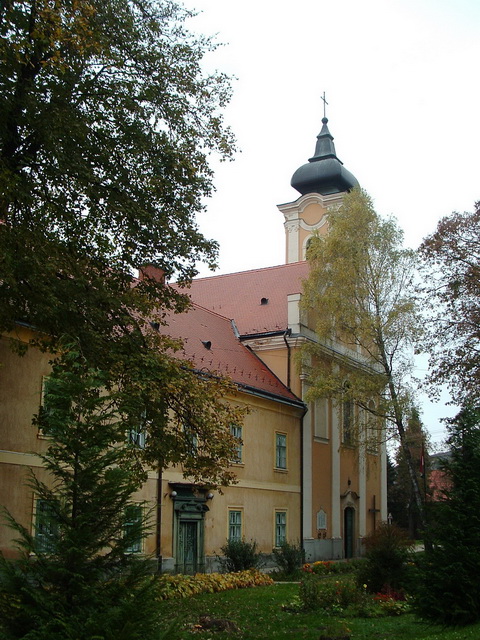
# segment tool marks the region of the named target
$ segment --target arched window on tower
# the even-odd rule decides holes
[[[312,241],[312,235],[310,235],[306,240],[304,243],[303,254],[303,259],[306,260],[308,256],[308,251]]]
[[[344,398],[342,404],[342,426],[343,444],[348,445],[353,445],[354,441],[354,403],[350,396],[350,386],[348,382],[344,382]]]
[[[376,413],[376,405],[374,401],[370,400],[368,404],[366,437],[367,443],[367,450],[371,453],[378,453],[378,447],[380,434],[379,429],[379,419]]]

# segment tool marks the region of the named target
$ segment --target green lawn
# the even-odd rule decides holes
[[[282,638],[319,640],[322,636],[331,636],[332,630],[331,625],[336,623],[338,619],[325,616],[321,612],[307,613],[292,613],[282,610],[282,604],[288,604],[298,593],[298,584],[277,584],[273,586],[228,591],[215,594],[208,594],[167,601],[161,604],[163,617],[166,623],[177,618],[178,626],[177,631],[169,631],[164,640],[184,640],[188,638],[195,638],[204,640],[249,639],[269,639]],[[480,636],[480,623],[466,628],[447,630],[418,621],[411,613],[403,616],[375,619],[344,619],[344,623],[349,630],[351,640],[478,640]],[[195,628],[201,616],[232,621],[239,631],[200,630]]]

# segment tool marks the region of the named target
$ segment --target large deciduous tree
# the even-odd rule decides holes
[[[396,454],[395,483],[388,498],[393,500],[395,505],[393,513],[396,523],[408,531],[411,539],[418,539],[419,533],[418,511],[413,491],[407,464],[405,460],[403,448],[399,447]],[[426,498],[426,479],[428,475],[429,464],[428,445],[428,437],[417,408],[413,407],[407,418],[407,425],[405,431],[405,441],[410,451],[423,500]]]
[[[416,504],[424,524],[424,507],[415,466],[406,438],[406,421],[412,402],[409,385],[413,352],[412,347],[420,331],[414,284],[415,253],[402,246],[403,234],[393,219],[383,220],[376,214],[369,196],[358,188],[344,196],[343,204],[328,216],[329,230],[325,237],[312,238],[307,256],[312,268],[304,288],[304,308],[318,317],[316,324],[317,339],[307,345],[305,351],[313,365],[309,371],[310,397],[331,397],[344,404],[352,402],[359,406],[361,416],[371,416],[392,426],[399,440],[408,469]]]
[[[438,224],[436,231],[424,240],[420,248],[425,278],[425,301],[428,306],[426,349],[430,356],[431,382],[438,387],[444,383],[448,384],[454,400],[461,402],[466,398],[473,399],[479,397],[480,379],[480,202],[476,202],[473,212],[455,213],[442,219]]]
[[[0,5],[0,332],[11,331],[19,320],[35,328],[34,343],[54,354],[72,342],[91,367],[103,372],[106,388],[117,386],[125,396],[124,418],[127,423],[143,424],[148,433],[145,460],[157,464],[184,463],[197,478],[201,468],[206,481],[227,482],[232,475],[221,466],[229,459],[225,449],[235,447],[225,425],[238,419],[238,411],[221,403],[219,396],[227,394],[222,381],[196,377],[190,364],[174,358],[180,345],[169,339],[164,314],[183,310],[188,304],[186,296],[160,278],[150,277],[156,267],[186,283],[193,276],[198,259],[214,265],[217,246],[198,232],[196,216],[213,187],[209,156],[212,152],[228,159],[233,151],[233,138],[223,123],[221,110],[230,97],[229,79],[219,72],[209,76],[202,69],[202,57],[215,46],[210,39],[190,34],[185,26],[189,13],[171,0],[11,0]],[[186,424],[205,442],[205,456],[193,460],[180,428]],[[133,279],[134,270],[145,266],[142,279]]]
[[[25,323],[34,331],[31,343],[51,353],[54,386],[49,411],[39,418],[50,443],[44,461],[51,480],[45,484],[34,475],[33,486],[52,518],[58,535],[46,555],[27,531],[14,522],[24,553],[21,563],[3,563],[1,587],[13,623],[2,630],[9,636],[38,638],[152,637],[145,617],[141,625],[142,594],[147,604],[153,602],[134,579],[138,575],[128,558],[123,509],[144,480],[146,465],[161,470],[169,464],[179,465],[188,478],[213,485],[229,483],[234,477],[228,468],[238,442],[229,434],[229,424],[241,421],[242,412],[223,398],[235,391],[227,380],[195,372],[193,364],[176,357],[182,344],[169,338],[166,315],[186,309],[188,298],[155,272],[186,282],[194,275],[197,261],[215,264],[217,245],[200,235],[195,218],[213,187],[209,156],[214,153],[227,160],[235,150],[232,135],[223,123],[221,110],[230,97],[230,83],[222,73],[206,74],[202,68],[203,55],[215,46],[210,39],[191,35],[185,26],[189,13],[173,0],[8,0],[0,4],[0,332],[11,332],[13,344],[21,351],[23,345],[14,339],[16,323]],[[129,446],[124,439],[131,432],[144,434],[145,447]],[[15,604],[20,602],[26,614],[14,617]],[[192,433],[197,444],[192,456]]]

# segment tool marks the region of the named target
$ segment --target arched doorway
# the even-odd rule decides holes
[[[344,511],[344,558],[352,558],[354,555],[355,547],[354,543],[355,539],[355,509],[352,507],[346,507]]]

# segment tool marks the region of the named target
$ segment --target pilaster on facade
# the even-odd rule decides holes
[[[387,452],[386,437],[381,437],[380,453],[381,463],[380,467],[381,469],[380,473],[381,475],[380,479],[381,483],[381,502],[380,517],[382,522],[387,522],[388,515],[387,504]]]
[[[341,538],[341,511],[340,496],[341,492],[340,481],[340,433],[341,429],[340,420],[340,409],[337,402],[335,402],[332,409],[331,449],[332,462],[331,467],[331,490],[332,512],[332,530],[331,532],[332,538]]]
[[[312,539],[313,505],[313,485],[312,436],[312,428],[311,419],[303,419],[303,475],[302,479],[303,487],[303,520],[302,524],[305,539]],[[306,398],[307,386],[305,379],[302,379],[302,398]]]
[[[367,511],[366,500],[367,487],[366,476],[366,457],[367,453],[366,432],[366,428],[365,421],[360,421],[359,437],[358,458],[359,476],[358,480],[359,492],[359,531],[358,533],[361,540],[365,536],[367,532],[366,515]]]
[[[287,300],[288,326],[293,334],[298,334],[302,333],[302,328],[304,324],[302,316],[303,315],[300,306],[301,299],[302,295],[299,293],[294,294],[287,295]]]

